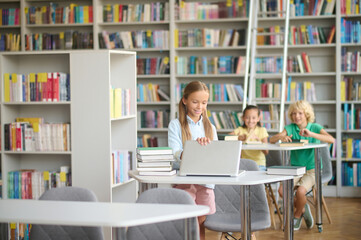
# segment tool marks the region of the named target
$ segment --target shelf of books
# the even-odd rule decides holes
[[[338,49],[339,55],[339,72],[338,76],[339,84],[339,89],[338,93],[339,99],[339,112],[338,116],[340,124],[339,125],[338,146],[337,151],[339,151],[337,156],[339,160],[337,165],[339,178],[337,183],[340,196],[361,196],[361,167],[360,140],[359,135],[361,130],[360,121],[360,111],[361,107],[360,100],[361,94],[359,85],[361,80],[360,76],[361,70],[359,62],[361,45],[360,28],[361,15],[359,9],[359,4],[356,9],[355,3],[351,3],[343,0],[340,4],[338,11],[340,25],[338,37],[339,45]]]

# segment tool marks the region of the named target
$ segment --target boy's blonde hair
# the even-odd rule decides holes
[[[308,123],[313,122],[314,122],[315,118],[315,116],[313,108],[311,104],[304,100],[300,100],[290,105],[289,109],[288,110],[288,116],[292,123],[292,113],[296,110],[304,111],[306,118]]]
[[[179,121],[181,126],[182,136],[182,142],[184,146],[185,141],[189,140],[193,139],[192,138],[190,130],[187,119],[187,109],[182,100],[182,99],[179,102]],[[189,95],[195,92],[200,91],[204,91],[208,93],[209,95],[209,91],[208,88],[203,82],[197,81],[191,81],[185,88],[183,92],[183,97],[181,98],[187,99],[188,99]],[[212,126],[207,114],[207,110],[204,110],[202,114],[205,134],[205,136],[212,140],[213,140],[213,133]]]

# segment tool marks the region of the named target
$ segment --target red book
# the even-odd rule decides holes
[[[47,96],[46,94],[47,101],[51,102],[53,99],[53,80],[52,73],[47,73]],[[44,98],[45,100],[45,97]]]
[[[22,149],[22,135],[21,124],[20,122],[16,122],[16,151],[21,151]]]
[[[310,69],[308,64],[307,63],[307,56],[305,52],[302,52],[301,54],[304,65],[306,69],[306,72],[310,72]]]
[[[60,74],[58,72],[54,72],[53,75],[52,81],[53,79],[52,90],[53,93],[52,98],[53,102],[59,102],[60,97],[59,94],[60,94],[59,87],[59,80]]]
[[[123,16],[122,17],[123,11],[123,5],[121,4],[119,4],[119,20],[117,21],[122,22]]]
[[[93,21],[93,6],[88,6],[88,11],[89,23],[92,23]]]

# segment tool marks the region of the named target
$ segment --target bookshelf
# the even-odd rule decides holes
[[[162,100],[155,102],[138,102],[137,111],[169,111],[171,120],[176,117],[178,105],[175,90],[177,85],[186,83],[193,80],[201,80],[208,84],[231,84],[245,86],[245,73],[199,74],[177,74],[178,60],[182,58],[197,57],[245,56],[247,52],[247,32],[250,22],[247,16],[237,15],[231,17],[199,19],[179,18],[180,9],[193,9],[185,3],[197,2],[191,1],[181,2],[177,0],[131,1],[122,1],[122,5],[153,3],[167,3],[169,18],[143,22],[136,21],[108,22],[103,21],[103,6],[117,4],[117,2],[110,0],[79,1],[79,5],[93,5],[93,22],[79,24],[26,24],[25,19],[25,7],[49,5],[51,1],[9,0],[0,2],[2,8],[18,7],[21,11],[21,21],[19,26],[0,26],[0,32],[21,33],[21,53],[27,52],[25,48],[25,34],[40,32],[51,32],[55,33],[64,31],[65,27],[74,30],[93,33],[93,50],[96,51],[100,49],[99,35],[105,31],[110,33],[132,31],[145,31],[145,35],[156,30],[169,31],[169,41],[167,47],[147,48],[134,48],[138,59],[149,58],[168,58],[169,73],[163,74],[137,74],[137,84],[157,84],[170,97],[169,101]],[[304,52],[308,55],[313,71],[308,73],[290,72],[286,76],[291,78],[293,82],[301,84],[310,81],[314,83],[316,95],[316,101],[311,101],[315,109],[317,122],[325,126],[327,131],[337,139],[336,154],[332,159],[336,176],[336,185],[325,187],[324,195],[337,196],[361,196],[361,187],[342,186],[342,164],[346,159],[342,154],[342,139],[347,136],[357,139],[359,130],[343,130],[343,123],[344,114],[343,109],[344,103],[348,103],[358,110],[361,106],[360,100],[341,100],[341,83],[344,77],[352,77],[355,83],[360,82],[360,72],[342,72],[341,65],[343,47],[351,52],[360,50],[360,43],[341,43],[341,17],[352,22],[360,21],[360,14],[351,12],[341,14],[341,9],[345,0],[335,2],[335,10],[329,15],[321,15],[296,14],[295,5],[291,6],[290,26],[299,27],[303,25],[323,28],[326,36],[334,24],[336,31],[332,43],[312,44],[288,44],[288,56],[297,56]],[[245,29],[244,44],[239,46],[225,47],[175,47],[176,40],[174,33],[177,30],[208,29]],[[158,145],[167,146],[167,128],[137,128],[138,137],[149,135],[158,138]],[[215,102],[209,102],[209,111],[219,113],[226,109],[238,113],[242,108],[242,102]],[[270,16],[258,18],[259,27],[267,28],[284,25],[284,17]],[[282,56],[282,45],[258,45],[256,51],[266,56]],[[257,100],[257,104],[265,111],[269,111],[269,105],[277,106],[279,112],[281,100],[266,98]],[[280,83],[281,73],[259,73],[259,79],[265,79],[265,83]],[[217,131],[221,135],[231,132],[231,128],[222,128]],[[226,1],[211,1],[198,1],[207,4],[218,2],[224,2],[227,8]],[[66,6],[71,3],[69,1],[58,2],[60,6]],[[359,158],[353,157],[351,162],[359,162]],[[285,111],[291,102],[285,101]],[[277,132],[276,127],[269,132],[273,134]],[[231,1],[237,3],[245,3],[248,1]],[[85,50],[72,50],[72,52],[81,52]]]
[[[1,129],[4,129],[5,123],[13,122],[16,117],[42,117],[46,122],[55,123],[63,122],[71,124],[71,149],[64,151],[19,151],[5,150],[1,151],[2,195],[4,199],[8,199],[8,172],[23,169],[34,169],[38,171],[46,171],[59,170],[61,166],[70,166],[72,175],[72,185],[88,188],[94,191],[99,201],[108,202],[134,202],[136,198],[136,182],[133,178],[117,184],[112,183],[112,173],[113,169],[111,155],[113,150],[126,150],[135,152],[136,148],[136,65],[136,56],[134,52],[130,52],[110,50],[91,50],[86,51],[56,51],[4,53],[0,54],[1,93],[4,97],[4,73],[18,73],[27,74],[35,72],[60,72],[69,73],[71,88],[71,100],[62,102],[6,102],[2,96],[1,105]],[[117,88],[130,89],[129,113],[116,118],[111,118],[110,100],[110,87]],[[105,234],[108,240],[111,236],[110,229],[106,229]],[[4,149],[5,141],[1,141],[1,149]],[[1,140],[5,138],[2,130]],[[135,164],[134,156],[131,163]]]

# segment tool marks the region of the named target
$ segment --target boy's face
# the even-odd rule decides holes
[[[303,110],[299,110],[297,109],[293,111],[291,115],[292,119],[292,122],[299,126],[302,126],[307,125],[307,119],[305,114]]]

